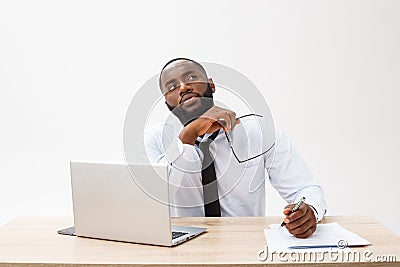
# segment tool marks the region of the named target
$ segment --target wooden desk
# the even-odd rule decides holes
[[[271,223],[281,223],[281,217],[247,217],[225,218],[174,218],[173,223],[178,225],[199,226],[208,228],[208,232],[176,247],[171,248],[101,240],[58,235],[57,229],[72,226],[72,218],[42,218],[19,218],[5,225],[0,227],[0,266],[92,266],[96,265],[109,266],[131,266],[135,265],[158,266],[178,265],[185,266],[216,265],[220,266],[233,265],[245,266],[266,264],[270,266],[308,266],[310,263],[298,262],[283,263],[275,257],[273,263],[269,260],[263,262],[258,259],[258,251],[263,250],[266,244],[263,230]],[[398,261],[390,263],[369,262],[363,263],[331,262],[328,257],[324,266],[331,266],[339,264],[341,266],[400,266],[400,238],[369,217],[327,217],[323,222],[338,222],[344,227],[360,235],[370,241],[374,245],[357,249],[373,251],[371,258],[378,255],[388,255],[395,256]]]

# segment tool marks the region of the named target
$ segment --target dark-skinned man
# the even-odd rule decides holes
[[[264,179],[268,176],[272,185],[286,202],[295,203],[303,196],[306,200],[295,213],[290,212],[294,204],[287,205],[283,210],[285,226],[291,234],[299,238],[306,238],[315,232],[317,222],[322,219],[326,211],[326,207],[322,188],[318,184],[298,152],[279,129],[274,133],[275,139],[274,153],[262,153],[254,152],[248,155],[260,155],[239,161],[228,141],[228,135],[235,140],[236,150],[246,149],[248,139],[257,144],[263,142],[262,137],[255,126],[258,118],[254,116],[245,116],[239,119],[234,111],[214,104],[213,98],[216,88],[212,79],[208,77],[206,71],[201,64],[190,59],[178,58],[170,61],[163,67],[160,74],[159,85],[166,104],[172,113],[180,122],[180,126],[164,124],[147,130],[145,134],[145,145],[147,156],[152,163],[167,163],[171,165],[169,170],[171,211],[172,216],[264,216],[266,201]],[[165,142],[178,142],[179,156],[169,159]],[[235,135],[235,130],[240,127],[247,130],[247,137],[242,140]]]

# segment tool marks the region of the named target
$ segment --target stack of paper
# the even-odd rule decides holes
[[[309,237],[304,239],[297,238],[290,234],[285,227],[279,228],[280,224],[271,224],[269,229],[264,230],[268,248],[272,251],[283,251],[295,249],[333,248],[339,248],[341,249],[349,246],[359,246],[370,245],[371,243],[356,234],[345,229],[335,222],[336,223],[322,224],[318,224],[315,233]]]

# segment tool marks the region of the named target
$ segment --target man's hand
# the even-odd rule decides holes
[[[230,110],[222,108],[217,106],[214,106],[198,118],[187,125],[180,133],[179,137],[184,144],[189,144],[194,145],[195,142],[198,136],[200,136],[206,133],[212,133],[222,128],[225,130],[223,131],[233,130],[236,124],[240,123],[240,119],[236,119],[236,113]]]
[[[289,232],[298,238],[307,238],[315,232],[316,228],[316,218],[313,210],[310,206],[305,203],[304,202],[296,212],[290,213],[295,204],[287,205],[283,212],[286,216],[284,219],[285,225]]]

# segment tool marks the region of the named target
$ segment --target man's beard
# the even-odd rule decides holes
[[[212,107],[214,106],[212,91],[210,86],[208,83],[207,90],[203,96],[198,96],[196,97],[196,101],[200,101],[200,103],[199,107],[193,110],[189,111],[185,111],[182,106],[185,105],[182,103],[180,104],[174,108],[167,103],[165,104],[167,105],[169,109],[181,122],[184,126],[185,126],[199,117],[207,111]]]

